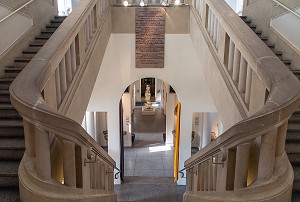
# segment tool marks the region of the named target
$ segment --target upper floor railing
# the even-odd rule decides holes
[[[91,56],[100,39],[103,45],[107,44],[110,34],[110,0],[91,0],[80,2],[79,6],[71,13],[16,79],[10,87],[11,101],[13,105],[19,112],[23,118],[24,131],[26,150],[19,169],[21,201],[37,201],[50,200],[69,201],[73,200],[88,201],[116,201],[116,194],[114,190],[114,171],[116,164],[113,160],[87,133],[80,124],[66,117],[65,115],[76,90],[88,68]]]
[[[10,17],[18,12],[24,8],[25,8],[31,3],[36,0],[31,0],[29,1],[12,12],[6,16],[1,19],[0,18],[0,23],[4,22],[6,19],[10,18]]]
[[[272,52],[224,1],[214,0],[190,0],[191,10],[191,28],[190,33],[196,47],[199,47],[198,43],[199,33],[203,36],[228,88],[235,99],[236,104],[245,119],[233,126],[214,141],[201,150],[185,162],[185,168],[187,172],[187,190],[184,197],[186,201],[204,200],[209,198],[209,201],[246,201],[250,199],[254,201],[289,201],[293,179],[293,172],[285,151],[285,143],[288,119],[300,104],[300,86],[298,80]]]
[[[300,18],[300,14],[294,11],[282,3],[276,0],[274,0],[272,1],[276,4],[274,5],[277,5],[283,8],[287,11],[291,13],[299,18]]]

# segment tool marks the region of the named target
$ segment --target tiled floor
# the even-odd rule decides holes
[[[120,185],[115,185],[116,192],[118,193],[118,201],[156,201],[169,202],[182,201],[183,194],[185,191],[185,186],[178,186],[173,180],[173,148],[165,145],[163,141],[163,134],[165,131],[165,118],[160,109],[156,109],[156,116],[145,116],[141,115],[141,109],[137,108],[134,111],[132,130],[136,137],[132,148],[125,148],[125,174],[124,183]]]

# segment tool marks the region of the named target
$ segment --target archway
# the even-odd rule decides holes
[[[120,122],[120,128],[123,129],[121,138],[121,144],[124,148],[121,148],[121,174],[132,179],[135,177],[148,177],[171,178],[173,181],[174,171],[174,165],[173,161],[174,157],[173,144],[173,132],[175,129],[175,119],[174,110],[178,100],[178,98],[173,88],[165,82],[156,78],[147,77],[135,81],[126,88],[121,98],[122,108],[120,108],[120,114],[122,114],[122,119]]]

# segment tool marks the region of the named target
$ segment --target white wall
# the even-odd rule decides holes
[[[161,69],[139,69],[135,68],[135,34],[112,34],[109,41],[105,54],[90,100],[87,111],[107,111],[109,140],[108,141],[108,151],[119,167],[120,158],[119,127],[119,108],[118,110],[119,102],[125,88],[133,82],[142,78],[149,77],[159,78],[172,86],[176,92],[179,99],[182,105],[181,118],[181,128],[179,169],[184,168],[184,161],[190,157],[191,153],[192,113],[196,111],[205,112],[215,112],[216,108],[202,74],[202,68],[196,54],[189,34],[177,34],[172,35],[166,34],[165,43],[165,67]],[[177,184],[185,184],[185,179],[180,179]]]
[[[131,94],[129,93],[124,93],[122,97],[123,115],[123,129],[126,133],[127,134],[123,136],[124,140],[124,145],[125,147],[129,147],[132,145],[131,136],[131,122],[132,124],[131,117]]]
[[[279,16],[272,19],[271,19],[270,23],[271,27],[275,29],[278,33],[295,47],[299,52],[300,50],[300,18],[291,13],[287,13],[283,15],[281,15]],[[298,9],[294,10],[295,12],[300,14],[300,8],[296,8]]]
[[[6,20],[4,22],[0,23],[0,56],[4,53],[21,37],[33,26],[33,19],[21,14],[17,13],[16,13]],[[1,5],[0,6],[0,19],[4,18],[5,17],[13,11]]]

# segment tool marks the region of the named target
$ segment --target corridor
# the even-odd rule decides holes
[[[185,191],[185,186],[178,186],[173,180],[173,147],[166,146],[163,141],[163,134],[165,130],[166,121],[162,111],[160,108],[156,109],[156,114],[152,116],[141,115],[141,108],[135,108],[132,120],[132,130],[135,135],[135,140],[131,148],[125,148],[124,157],[125,155],[125,176],[123,184],[119,185],[115,185],[115,189],[118,195],[118,201],[152,201],[173,202],[182,201],[183,195]]]

